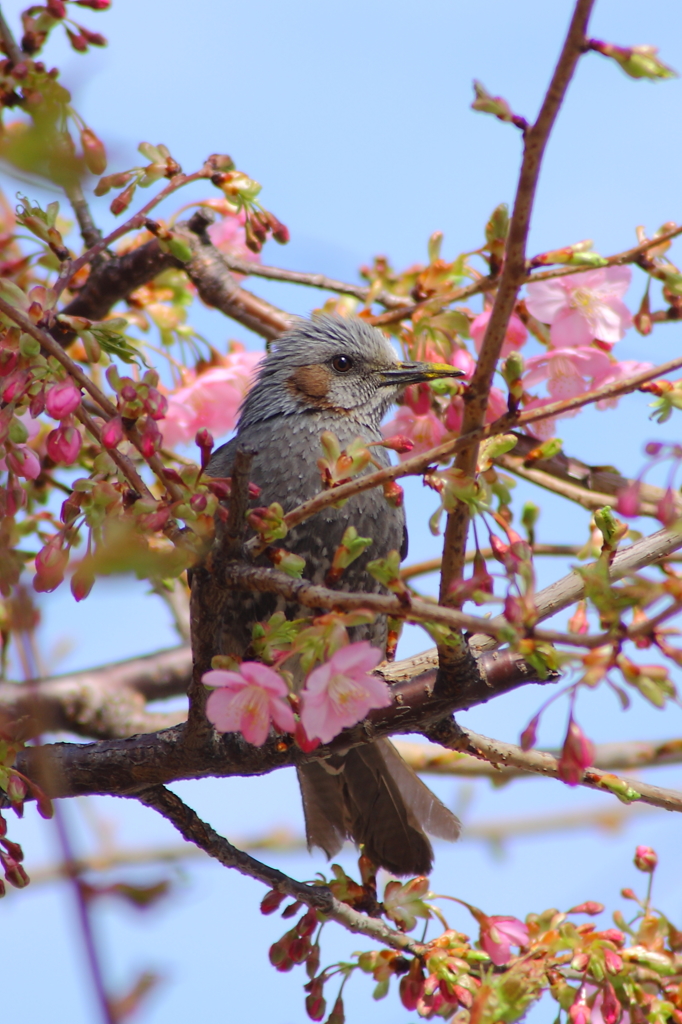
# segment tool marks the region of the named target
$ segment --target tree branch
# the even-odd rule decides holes
[[[315,886],[298,882],[278,870],[268,866],[235,847],[218,834],[176,795],[163,787],[157,786],[142,791],[135,796],[141,803],[155,810],[172,823],[186,841],[194,844],[225,866],[262,882],[270,888],[287,895],[318,911],[327,918],[335,921],[351,932],[364,935],[395,949],[408,951],[415,955],[423,953],[425,947],[401,932],[390,928],[378,919],[359,912],[334,897],[327,886]]]
[[[526,278],[526,244],[540,169],[547,141],[579,59],[585,49],[587,23],[595,0],[577,0],[564,45],[536,122],[524,132],[524,152],[505,251],[505,261],[474,374],[464,398],[463,434],[468,434],[480,428],[485,420],[491,384],[519,290]],[[470,515],[466,503],[458,502],[454,511],[449,514],[445,533],[440,593],[440,603],[452,605],[451,584],[462,575]],[[474,440],[458,452],[455,466],[470,477],[475,473],[479,444]],[[444,649],[441,653],[444,669],[451,661],[454,668],[456,657]]]
[[[434,740],[449,749],[463,751],[473,756],[487,761],[494,765],[511,766],[524,772],[560,779],[558,759],[549,753],[533,749],[525,752],[518,746],[489,738],[461,728],[452,721],[443,720],[432,728],[423,731],[427,738]],[[628,796],[627,802],[635,800],[671,811],[682,812],[682,792],[662,788],[645,783],[640,780],[623,777],[592,767],[585,770],[579,785],[603,792],[613,793],[613,787],[622,784],[622,791],[628,786],[634,795]]]

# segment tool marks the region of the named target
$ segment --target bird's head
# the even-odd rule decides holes
[[[401,362],[387,339],[380,331],[358,318],[343,318],[325,315],[298,323],[278,339],[261,365],[257,379],[243,404],[240,421],[241,427],[277,416],[326,411],[331,414],[361,417],[364,422],[377,426],[401,390],[408,385],[441,378],[463,376],[462,372],[451,365],[422,362]]]

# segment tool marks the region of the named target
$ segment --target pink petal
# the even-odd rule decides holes
[[[550,328],[550,337],[552,344],[558,348],[584,346],[588,346],[595,336],[587,319],[576,309],[567,307],[558,313]]]
[[[280,698],[275,698],[270,700],[270,717],[277,728],[281,731],[293,733],[296,729],[296,721],[290,705]]]
[[[378,648],[374,647],[367,641],[348,644],[336,651],[330,660],[334,672],[340,672],[351,676],[355,676],[360,673],[371,672],[382,659],[382,653]]]
[[[278,696],[286,696],[288,692],[288,688],[280,675],[270,667],[257,662],[243,662],[240,667],[240,674],[250,683]]]
[[[594,312],[593,325],[595,338],[602,341],[614,343],[622,339],[632,324],[632,317],[626,305],[616,296],[599,305]]]
[[[486,931],[481,938],[481,944],[485,952],[487,952],[493,963],[497,966],[505,965],[511,958],[510,944],[504,941],[498,943],[494,942],[490,936]]]
[[[569,299],[566,288],[560,279],[530,283],[526,290],[526,305],[532,316],[544,323],[551,324],[561,310],[568,306]]]
[[[238,689],[248,685],[243,676],[238,672],[219,669],[207,671],[202,677],[202,681],[206,686],[213,687],[229,687],[233,689]]]
[[[625,295],[631,283],[632,277],[632,272],[631,267],[625,265],[621,266],[612,266],[604,269],[604,281],[609,293],[616,296],[621,297]]]
[[[529,939],[529,933],[527,925],[518,919],[511,917],[501,917],[497,916],[489,919],[493,924],[497,931],[512,943],[516,945],[523,946],[527,944]]]

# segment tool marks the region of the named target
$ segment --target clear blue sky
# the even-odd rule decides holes
[[[485,5],[454,0],[292,1],[252,0],[249,4],[115,0],[112,11],[101,15],[75,7],[75,18],[109,36],[110,47],[82,58],[56,39],[46,58],[62,68],[78,110],[108,144],[111,170],[131,165],[139,141],[165,142],[187,171],[212,152],[227,152],[263,185],[262,200],[291,228],[291,245],[266,249],[265,260],[349,278],[376,253],[385,253],[399,267],[424,258],[428,235],[444,230],[446,257],[480,246],[484,222],[497,203],[512,200],[520,149],[517,130],[469,110],[474,76],[530,120],[537,111],[572,5],[566,0],[493,0]],[[681,81],[653,84],[629,80],[611,63],[593,53],[584,59],[559,120],[541,177],[530,248],[533,253],[590,237],[604,254],[633,245],[637,223],[650,229],[679,218]],[[171,1024],[188,1018],[247,1019],[254,1024],[298,1024],[303,1021],[302,970],[279,976],[267,965],[267,946],[284,931],[284,922],[256,914],[262,887],[209,864],[184,871],[175,900],[143,916],[113,904],[103,904],[96,920],[111,986],[123,988],[140,968],[158,969],[167,979],[139,1017],[147,1024]],[[682,916],[682,885],[677,868],[679,822],[652,811],[618,835],[581,832],[513,842],[500,860],[472,842],[439,849],[434,885],[498,914],[518,914],[595,898],[617,906],[617,889],[638,882],[630,860],[635,843],[650,843],[663,855],[658,896],[679,927]],[[7,1019],[58,1024],[89,1024],[96,1019],[75,931],[69,891],[37,885],[6,900],[1,907],[12,941],[5,951],[3,1010]],[[171,645],[176,641],[164,610],[137,585],[123,580],[99,587],[81,607],[62,591],[46,602],[43,644],[48,659],[65,639],[74,645],[58,666],[64,671]],[[215,827],[232,838],[261,832],[276,822],[301,829],[299,798],[290,772],[261,779],[188,783],[175,787]],[[615,463],[623,470],[639,469],[643,442],[662,433],[648,422],[645,398],[634,395],[612,413],[590,412],[561,426],[566,449],[594,464]],[[613,806],[608,798],[537,780],[495,789],[439,780],[434,786],[449,803],[468,803],[465,821]],[[599,0],[591,34],[619,44],[659,44],[663,60],[682,70],[682,8],[672,0]],[[680,712],[656,713],[639,702],[624,716],[611,699],[596,693],[580,700],[581,716],[594,740],[680,735]],[[462,716],[463,723],[484,733],[514,741],[543,696],[531,687]],[[93,807],[123,843],[173,842],[171,827],[137,805],[101,799]],[[565,542],[585,537],[587,514],[548,497],[538,539]],[[633,333],[618,347],[622,357],[660,361],[679,351],[682,329],[669,325],[645,339]],[[25,844],[29,864],[45,863],[57,851],[53,830],[30,811],[11,833]],[[416,483],[408,493],[412,558],[436,554],[437,542],[425,532],[422,488]],[[293,312],[305,312],[320,301],[319,294],[258,281],[253,289]],[[231,336],[255,345],[242,328],[204,310],[198,323],[218,348]],[[347,988],[347,1020],[358,1023],[367,1016],[370,981],[358,977]],[[268,859],[300,879],[325,868],[321,857],[271,855]],[[325,957],[332,961],[363,944],[330,926],[325,937]],[[369,1009],[376,1024],[414,1020],[392,996]],[[541,742],[557,743],[566,718],[564,708],[547,717]],[[66,808],[85,848],[90,841],[86,812],[72,803]],[[402,653],[428,645],[416,630],[409,630]],[[678,768],[653,775],[661,785],[681,785]],[[448,912],[453,925],[472,931],[464,912]],[[22,5],[9,1],[2,8],[14,25]],[[641,274],[628,300],[634,309],[644,288]],[[104,227],[111,221],[103,200],[93,206]],[[164,871],[150,868],[138,874],[156,880]],[[676,437],[679,420],[672,420],[664,436]],[[541,568],[542,583],[561,568]],[[549,1020],[543,1009],[532,1020]]]

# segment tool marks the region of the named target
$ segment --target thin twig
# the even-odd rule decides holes
[[[102,234],[95,224],[88,204],[84,196],[80,183],[76,182],[64,188],[76,216],[84,243],[88,249],[97,244],[102,239]]]
[[[513,766],[522,771],[560,779],[559,759],[548,753],[534,749],[524,751],[521,747],[464,730],[452,722],[443,722],[423,734],[450,749],[463,751],[494,765]],[[654,786],[637,779],[630,779],[591,767],[585,770],[578,784],[594,790],[613,793],[615,787],[624,792],[628,786],[632,793],[627,798],[628,802],[635,800],[671,811],[682,812],[682,792]]]
[[[2,41],[2,47],[9,58],[13,65],[18,65],[24,60],[24,56],[17,43],[0,7],[0,37]]]
[[[447,441],[436,447],[402,462],[370,474],[360,475],[351,481],[320,493],[286,514],[284,523],[291,529],[311,516],[330,506],[385,483],[405,476],[422,474],[430,465],[442,462],[474,441],[479,441],[508,431],[515,428],[558,416],[604,399],[616,397],[638,389],[644,383],[667,374],[682,367],[682,356],[619,381],[605,385],[569,399],[551,403],[541,408],[513,415],[507,414],[493,423]],[[259,540],[254,538],[245,545],[252,555],[262,550]]]
[[[585,47],[587,22],[595,0],[577,0],[562,51],[536,121],[524,134],[524,151],[505,251],[505,261],[474,374],[464,398],[463,434],[468,434],[482,426],[485,420],[491,384],[518,293],[526,278],[526,245],[536,189],[545,148],[569,84]],[[458,501],[455,508],[448,516],[443,549],[443,567],[441,575],[440,598],[442,603],[457,603],[452,593],[452,582],[461,577],[470,517],[468,505]],[[478,443],[474,441],[458,451],[455,466],[469,476],[474,475],[478,453]],[[447,659],[452,659],[452,654],[444,649],[442,655]]]

